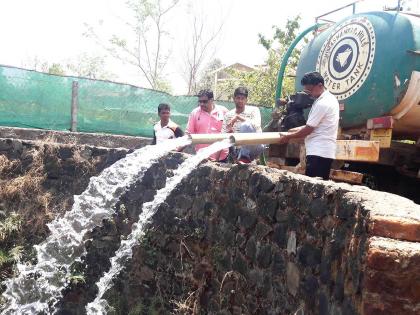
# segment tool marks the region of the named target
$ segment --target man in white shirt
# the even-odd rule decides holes
[[[335,157],[336,149],[336,143],[339,119],[339,104],[335,96],[330,93],[324,86],[324,80],[320,73],[316,72],[305,73],[301,81],[305,91],[317,99],[312,106],[305,126],[302,126],[289,131],[286,135],[282,136],[280,140],[280,144],[287,143],[290,139],[299,138],[305,138],[306,156],[306,175],[312,177],[320,177],[328,181],[332,163]]]
[[[248,91],[246,87],[237,87],[234,92],[234,98],[235,108],[225,114],[222,129],[222,133],[249,133],[262,132],[261,125],[261,115],[258,107],[247,105]],[[243,146],[238,150],[231,152],[240,164],[250,163],[260,155],[264,147],[261,145],[255,145],[251,146]]]
[[[160,120],[159,122],[155,124],[153,129],[154,133],[152,144],[157,144],[165,140],[175,138],[182,137],[184,134],[180,127],[170,119],[170,104],[163,103],[158,105],[158,113]]]

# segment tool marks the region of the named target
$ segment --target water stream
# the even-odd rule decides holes
[[[107,314],[107,304],[103,297],[106,292],[112,285],[113,278],[117,276],[120,272],[127,260],[132,257],[132,250],[134,246],[138,244],[145,231],[145,225],[148,223],[159,207],[166,199],[176,186],[193,170],[197,167],[200,162],[207,158],[212,154],[229,147],[233,144],[227,139],[216,143],[199,151],[196,155],[192,156],[183,162],[174,173],[174,176],[167,179],[166,186],[157,191],[153,200],[143,204],[141,213],[138,222],[133,225],[131,234],[126,239],[121,241],[121,245],[111,260],[111,265],[110,269],[96,284],[99,290],[97,295],[93,302],[89,303],[86,308],[87,314],[91,315],[96,314]]]
[[[98,226],[102,225],[103,220],[111,218],[115,211],[115,205],[122,195],[130,185],[141,179],[152,164],[172,150],[190,144],[190,140],[186,137],[174,139],[158,145],[147,146],[137,150],[118,161],[105,170],[97,177],[92,177],[86,190],[80,195],[75,196],[73,207],[62,217],[56,219],[48,224],[50,234],[45,241],[35,247],[37,252],[37,263],[33,265],[27,264],[18,264],[18,277],[5,281],[6,289],[3,295],[8,300],[7,307],[1,314],[38,314],[54,312],[54,305],[60,297],[69,280],[71,265],[80,259],[85,252],[84,235]]]

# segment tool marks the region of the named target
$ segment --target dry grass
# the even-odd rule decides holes
[[[51,194],[44,189],[42,185],[46,176],[44,172],[43,153],[38,150],[34,150],[30,152],[32,158],[32,162],[27,171],[19,176],[2,180],[0,188],[0,199],[3,200],[3,208],[7,209],[7,212],[14,211],[20,215],[27,228],[32,232],[45,228],[45,221],[52,219],[52,214],[50,211],[50,202],[52,198]],[[3,156],[0,162],[0,174],[6,174],[16,168],[16,161],[6,161]]]
[[[2,155],[0,155],[0,178],[2,178],[9,175],[9,174],[13,174],[17,172],[17,171],[20,166],[20,162],[17,160],[9,160],[6,156]]]

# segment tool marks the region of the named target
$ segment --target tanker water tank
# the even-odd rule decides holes
[[[325,78],[325,85],[338,99],[340,103],[344,105],[344,110],[341,114],[342,118],[341,125],[344,129],[362,127],[366,125],[367,119],[388,115],[392,115],[396,119],[394,133],[413,138],[420,137],[420,16],[406,14],[394,12],[372,12],[350,16],[332,26],[314,38],[304,49],[301,55],[297,70],[296,89],[301,91],[300,81],[304,73],[315,70],[320,72]]]

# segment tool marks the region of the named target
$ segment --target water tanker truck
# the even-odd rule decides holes
[[[265,129],[265,135],[248,134],[218,135],[213,140],[206,135],[195,135],[193,142],[212,142],[229,137],[238,144],[262,143],[270,144],[267,156],[267,165],[296,172],[304,172],[305,155],[303,141],[292,142],[286,145],[276,144],[280,132],[305,124],[313,100],[306,93],[299,92],[302,88],[299,81],[306,72],[319,71],[324,78],[327,89],[336,96],[340,104],[340,131],[338,136],[336,157],[330,177],[335,180],[359,184],[363,183],[372,187],[404,195],[419,202],[420,166],[420,14],[402,12],[399,6],[393,11],[372,12],[352,15],[336,23],[316,24],[299,35],[291,45],[283,58],[279,72],[276,95],[277,101],[282,97],[282,84],[288,59],[296,45],[310,32],[314,35],[301,53],[296,72],[296,94],[289,97],[287,102],[276,102],[272,121]]]
[[[281,88],[288,56],[298,41],[308,33],[313,32],[314,36],[304,48],[300,56],[297,68],[295,85],[296,91],[301,90],[300,80],[306,72],[319,71],[324,78],[327,89],[336,96],[340,104],[340,129],[335,166],[332,176],[345,181],[358,182],[369,179],[379,182],[378,175],[398,174],[415,179],[419,179],[420,151],[420,14],[400,12],[399,8],[394,11],[372,12],[352,15],[334,24],[313,26],[300,35],[290,48],[283,61],[279,74],[276,98],[282,95]],[[267,131],[283,131],[296,125],[302,125],[309,111],[311,101],[298,93],[289,100],[286,110],[279,104],[281,115],[275,116]],[[286,146],[271,145],[268,160],[273,166],[299,171],[294,165],[302,154],[302,143],[293,143]],[[301,119],[295,119],[298,111],[303,113]],[[420,183],[413,181],[415,186]]]

